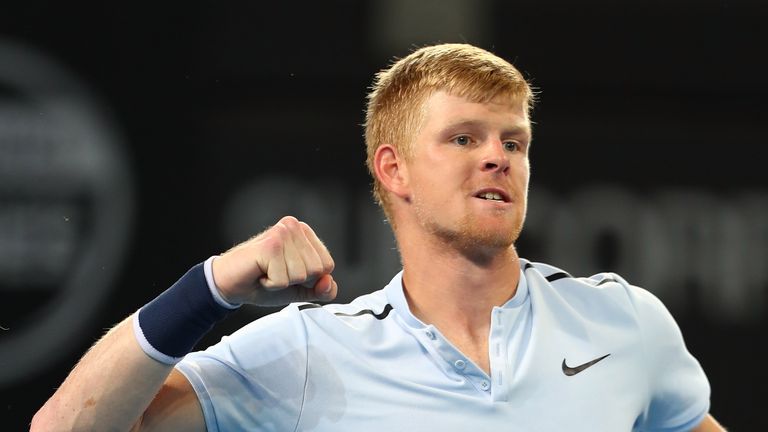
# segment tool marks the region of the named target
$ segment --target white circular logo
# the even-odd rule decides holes
[[[104,111],[81,83],[54,61],[28,47],[0,41],[0,294],[3,298],[0,311],[0,385],[26,377],[59,359],[81,335],[96,311],[104,304],[125,253],[132,217],[133,203],[130,173],[115,130],[103,115]]]

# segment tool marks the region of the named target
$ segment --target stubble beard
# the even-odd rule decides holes
[[[509,251],[514,245],[522,230],[524,215],[516,215],[511,227],[507,229],[501,227],[496,224],[484,224],[470,214],[466,214],[456,223],[451,226],[440,222],[426,212],[421,206],[416,205],[416,213],[424,228],[440,242],[466,256],[474,260],[484,260],[489,259],[502,252]]]

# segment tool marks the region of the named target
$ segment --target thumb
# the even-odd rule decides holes
[[[331,300],[335,298],[337,294],[337,285],[333,278],[329,273],[320,277],[316,282],[313,287],[314,293],[318,299],[327,301]]]

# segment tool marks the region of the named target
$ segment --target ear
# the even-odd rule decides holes
[[[378,147],[374,156],[374,169],[377,177],[384,189],[397,196],[405,199],[409,196],[408,179],[408,172],[407,167],[403,159],[399,156],[396,148],[389,144],[383,144]]]

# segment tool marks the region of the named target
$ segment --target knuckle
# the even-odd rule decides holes
[[[289,232],[287,225],[281,222],[272,227],[272,233],[277,236],[283,236]]]
[[[291,228],[295,228],[299,227],[299,220],[292,216],[286,216],[281,219],[279,223],[284,225],[287,227]]]
[[[282,252],[283,247],[283,243],[281,238],[277,237],[272,237],[265,240],[264,245],[265,249],[270,253],[277,254]]]
[[[324,271],[328,273],[329,273],[333,271],[335,267],[335,263],[333,259],[334,258],[329,258],[327,262],[324,264]]]
[[[323,274],[325,270],[325,266],[321,265],[323,264],[319,262],[315,263],[309,264],[307,266],[307,271],[308,275],[313,276],[317,276]]]
[[[306,223],[302,221],[300,221],[299,224],[299,226],[306,235],[314,235],[314,232],[310,226]]]
[[[276,225],[273,229],[271,233],[267,238],[270,241],[281,244],[281,245],[285,243],[290,239],[290,235],[288,230],[286,226],[280,225]]]

